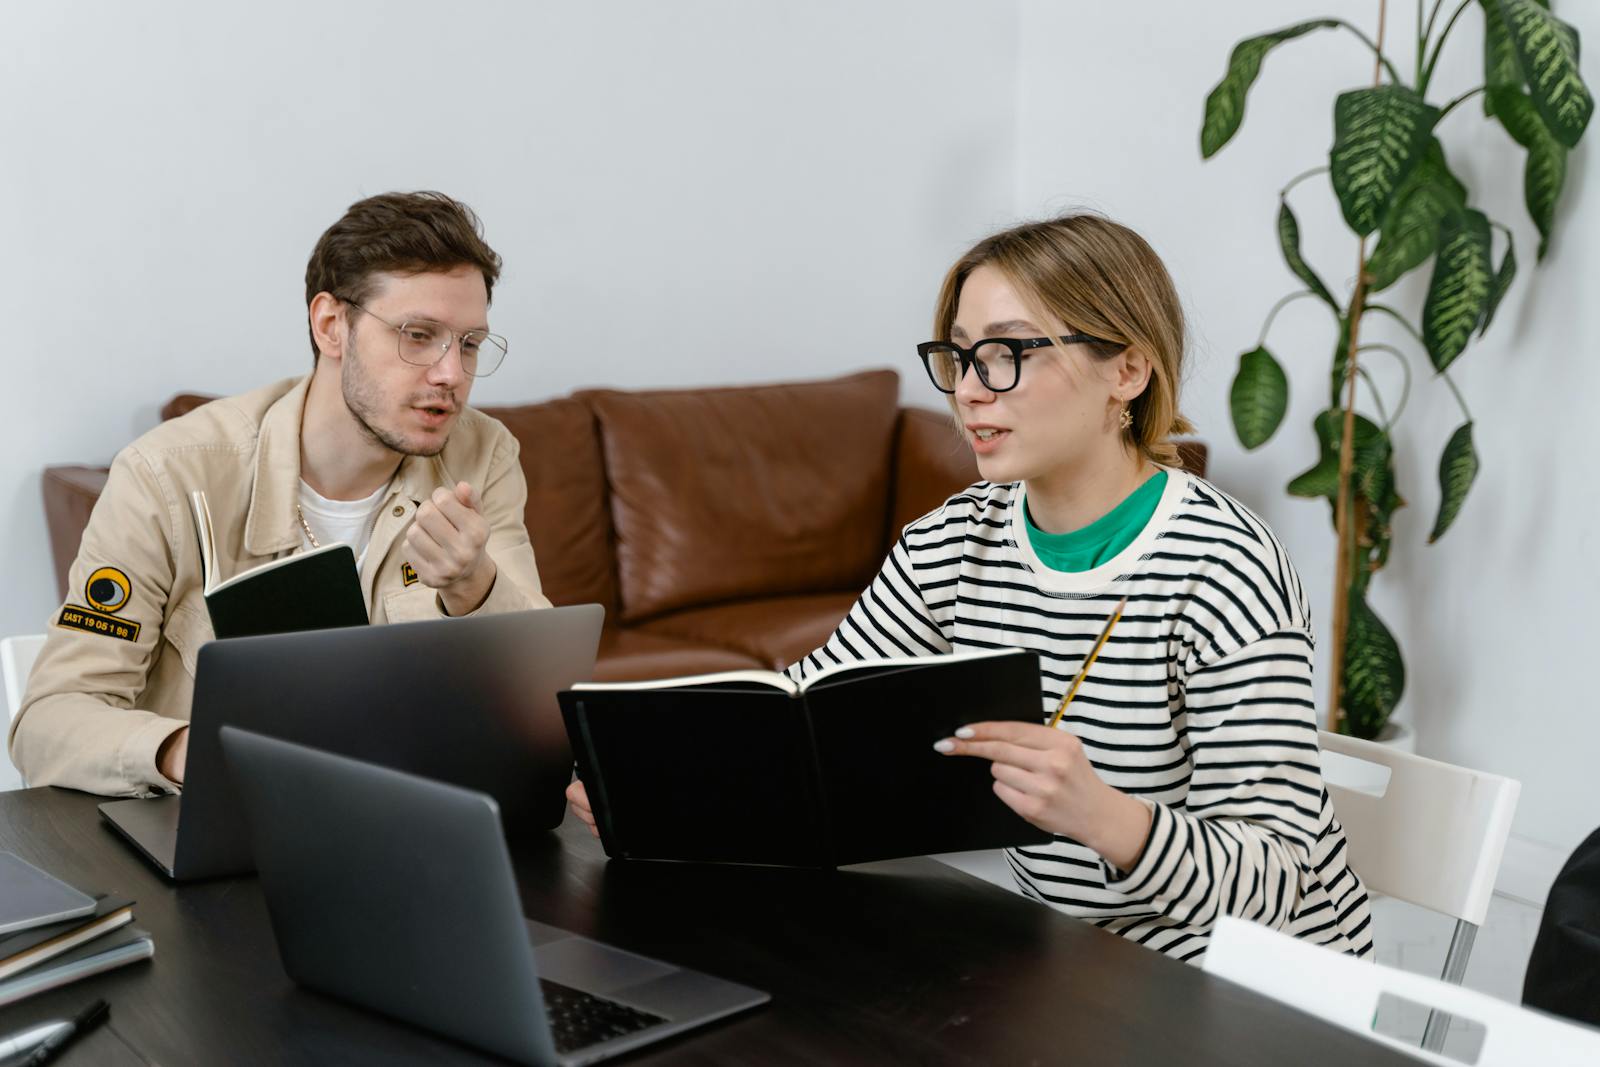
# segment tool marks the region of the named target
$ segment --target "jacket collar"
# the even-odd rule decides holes
[[[311,375],[306,375],[269,407],[262,419],[257,445],[254,477],[245,529],[245,549],[254,556],[272,556],[294,549],[301,544],[302,532],[294,509],[299,501],[301,428]],[[435,457],[405,456],[391,484],[416,505],[429,498],[437,487],[455,485],[441,454]]]

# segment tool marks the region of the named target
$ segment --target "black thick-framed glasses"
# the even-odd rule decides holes
[[[1055,338],[1043,337],[1029,339],[991,338],[979,340],[967,349],[949,341],[931,341],[917,345],[917,351],[933,384],[942,392],[952,395],[970,367],[976,367],[979,379],[992,393],[1013,390],[1020,380],[1020,369],[1024,353],[1030,350],[1057,344],[1087,343],[1122,348],[1122,344],[1085,334],[1076,333]]]
[[[397,333],[397,353],[402,361],[418,366],[431,367],[445,357],[452,343],[458,343],[463,372],[474,379],[488,376],[501,365],[508,350],[508,343],[504,337],[480,329],[457,333],[443,324],[427,319],[414,319],[394,324],[354,301],[344,300],[346,304],[366,314]]]

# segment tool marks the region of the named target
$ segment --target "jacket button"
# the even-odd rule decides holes
[[[404,513],[404,506],[396,505],[393,510],[392,514],[396,517],[401,517]]]

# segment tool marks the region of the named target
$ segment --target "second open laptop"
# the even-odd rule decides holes
[[[495,800],[477,792],[227,727],[220,738],[249,820],[261,884],[285,970],[298,983],[529,1065],[582,1065],[640,1047],[768,1001],[767,993],[620,949],[525,918]]]
[[[199,649],[183,796],[111,801],[98,806],[103,816],[171,879],[186,880],[250,872],[253,865],[245,823],[219,748],[218,730],[228,724],[479,790],[497,799],[510,833],[553,828],[562,818],[573,761],[555,694],[592,674],[604,611],[594,604],[522,612],[212,641]]]

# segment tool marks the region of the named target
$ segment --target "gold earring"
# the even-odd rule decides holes
[[[1120,428],[1126,431],[1132,427],[1134,419],[1129,407],[1123,406],[1120,416]]]

